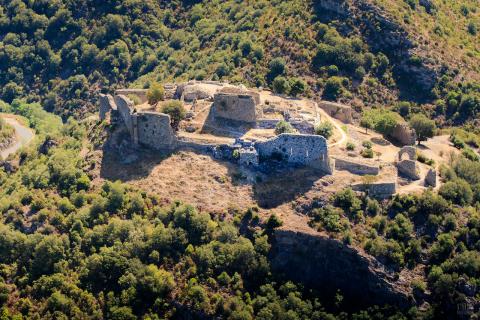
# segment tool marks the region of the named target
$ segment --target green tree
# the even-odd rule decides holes
[[[295,131],[295,130],[290,123],[286,122],[288,121],[280,120],[275,127],[275,134],[278,135],[284,133],[294,133]]]
[[[181,121],[186,118],[186,111],[184,106],[182,102],[177,100],[173,100],[168,102],[162,107],[161,112],[169,115],[171,119],[171,124],[174,129],[177,130],[180,122]]]
[[[322,136],[326,139],[328,139],[333,135],[333,131],[334,127],[331,122],[327,121],[324,121],[315,127],[315,134]]]
[[[410,126],[416,131],[418,144],[420,145],[421,141],[425,141],[429,138],[433,137],[435,133],[436,128],[435,121],[429,119],[425,116],[420,114],[413,116],[411,120],[410,121]]]
[[[363,113],[360,123],[361,126],[365,128],[366,132],[365,130],[366,135],[368,133],[368,129],[373,129],[375,124],[375,122],[371,114],[369,113]]]
[[[329,78],[326,82],[323,93],[323,98],[330,101],[334,101],[338,100],[338,98],[342,96],[345,90],[344,85],[344,78],[343,78],[335,76]]]
[[[159,83],[154,83],[152,84],[151,84],[149,89],[147,92],[147,96],[149,104],[154,105],[160,101],[164,99],[165,92],[164,89],[163,85]]]
[[[286,78],[281,76],[279,76],[274,79],[272,84],[273,90],[275,93],[284,94],[288,94],[290,91],[290,84]]]

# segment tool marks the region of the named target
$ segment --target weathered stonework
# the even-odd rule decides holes
[[[416,148],[412,146],[403,146],[405,147],[401,148],[398,154],[398,160],[401,161],[404,154],[407,154],[409,160],[416,160]]]
[[[154,149],[170,149],[174,147],[176,140],[175,134],[170,124],[170,116],[166,114],[155,112],[140,112],[133,115],[134,119],[134,123],[136,123],[136,137],[134,137],[138,143]]]
[[[237,93],[225,93],[221,92],[214,95],[214,104],[213,106],[215,118],[219,118],[243,122],[255,123],[257,119],[257,105],[254,96],[249,94]]]
[[[385,182],[375,182],[368,184],[362,184],[352,185],[352,189],[356,191],[361,191],[367,193],[369,196],[380,199],[387,199],[397,192],[396,191],[397,185],[395,181],[389,181]]]
[[[257,151],[253,148],[241,148],[243,149],[239,149],[239,164],[247,166],[258,166],[259,162],[259,159]]]
[[[148,101],[147,92],[149,91],[146,89],[119,89],[115,91],[115,95],[119,95],[128,96],[130,95],[135,96],[139,99],[140,103],[144,103]]]
[[[108,95],[100,94],[99,99],[100,104],[99,117],[101,121],[106,120],[108,114],[117,109],[116,105],[112,96]]]
[[[404,160],[402,161],[401,161],[397,164],[398,172],[404,175],[410,179],[413,180],[420,180],[419,169],[415,160]]]
[[[123,120],[124,123],[127,129],[131,136],[135,135],[134,134],[133,129],[132,115],[134,110],[134,105],[132,101],[125,96],[121,95],[117,95],[114,97],[114,101],[117,107],[118,112]]]
[[[321,136],[315,135],[287,134],[282,134],[278,136],[263,142],[256,142],[255,147],[261,160],[264,159],[274,159],[281,160],[294,165],[306,165],[319,168],[328,173],[333,173],[333,166],[329,157],[327,142],[325,138]]]
[[[417,136],[415,130],[409,127],[409,125],[405,123],[401,123],[396,125],[391,135],[392,138],[397,141],[403,145],[414,145],[417,139]]]
[[[326,101],[320,101],[319,103],[319,107],[326,111],[330,116],[343,122],[349,124],[347,123],[352,123],[352,110],[350,106],[345,105],[337,103]]]
[[[340,158],[336,157],[335,160],[335,170],[344,170],[349,172],[353,174],[362,175],[378,175],[380,170],[378,165],[371,164],[359,162],[344,158]]]
[[[431,168],[428,172],[425,178],[425,186],[429,187],[430,186],[435,188],[437,185],[437,174],[435,169]]]

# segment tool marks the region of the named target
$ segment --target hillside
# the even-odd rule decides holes
[[[95,100],[94,92],[127,85],[146,86],[152,81],[167,81],[193,79],[226,79],[251,85],[274,87],[274,77],[280,76],[274,89],[286,93],[293,86],[293,94],[323,94],[326,99],[349,101],[360,110],[365,105],[395,106],[398,100],[413,101],[426,111],[448,107],[453,91],[458,102],[454,109],[473,91],[478,91],[478,85],[467,84],[478,78],[478,35],[463,29],[478,25],[478,13],[472,0],[463,7],[437,3],[435,13],[428,14],[422,6],[415,6],[415,11],[402,1],[393,1],[394,5],[383,1],[378,8],[367,1],[353,1],[342,14],[326,0],[312,2],[303,0],[281,1],[254,1],[240,4],[236,1],[191,3],[187,2],[124,1],[119,3],[79,1],[27,2],[17,0],[1,3],[0,24],[1,98],[10,103],[15,97],[26,97],[30,101],[40,101],[46,109],[64,115],[80,115],[86,111],[92,111]],[[478,104],[477,100],[465,116],[454,117],[456,110],[441,111],[439,115],[461,121],[476,116]],[[371,28],[383,23],[387,26],[385,30]],[[390,36],[398,45],[388,41]]]

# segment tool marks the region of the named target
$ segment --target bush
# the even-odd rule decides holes
[[[362,142],[362,146],[367,149],[372,149],[373,145],[374,144],[370,141],[366,140]]]
[[[281,76],[277,76],[273,81],[272,86],[273,90],[275,93],[284,94],[288,94],[290,91],[290,84],[286,78]]]
[[[429,138],[433,137],[435,133],[436,127],[435,121],[428,119],[426,116],[418,114],[418,115],[413,116],[411,120],[410,121],[410,126],[416,131],[418,144],[422,143],[421,142],[421,141],[425,141]]]
[[[326,121],[325,121],[316,126],[315,129],[315,134],[322,136],[326,139],[328,139],[333,135],[333,131],[334,127],[333,126],[330,122]]]
[[[275,134],[278,135],[284,133],[294,133],[295,131],[291,124],[283,120],[282,120],[278,122],[275,128]]]
[[[372,158],[374,157],[374,153],[372,149],[366,149],[368,148],[361,150],[361,156],[365,158]]]
[[[471,203],[473,199],[473,192],[468,182],[462,179],[455,179],[457,180],[450,181],[441,186],[439,190],[439,194],[445,199],[450,201],[455,204],[463,206]]]
[[[402,120],[399,115],[391,111],[384,109],[372,109],[367,111],[362,114],[361,125],[367,129],[373,129],[378,132],[385,135],[390,135],[393,131],[396,125]]]
[[[307,85],[305,81],[302,80],[297,78],[294,78],[290,80],[290,94],[295,97],[299,95],[304,94],[307,89]]]
[[[334,76],[329,78],[326,82],[323,93],[323,98],[326,100],[333,101],[337,101],[343,94],[345,90],[344,85],[344,78]]]
[[[177,129],[180,122],[182,120],[186,117],[186,111],[184,107],[182,102],[177,100],[173,100],[168,102],[162,107],[161,112],[169,115],[171,119],[172,128]]]
[[[149,104],[153,105],[164,99],[165,92],[164,89],[163,85],[158,83],[152,83],[147,93],[147,96]]]
[[[346,147],[347,150],[350,151],[354,151],[356,147],[354,143],[350,142],[347,142]]]

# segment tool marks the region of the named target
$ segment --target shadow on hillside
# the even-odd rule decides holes
[[[210,109],[207,117],[201,129],[201,133],[206,134],[211,134],[222,137],[239,138],[246,134],[250,130],[256,126],[254,125],[250,125],[243,122],[233,121],[235,120],[222,119],[215,116],[214,108],[213,104]]]
[[[285,168],[271,171],[260,181],[257,181],[253,186],[254,198],[260,207],[268,209],[269,208],[273,208],[285,203],[292,201],[312,189],[316,181],[326,175],[325,173],[317,169],[307,168]]]

